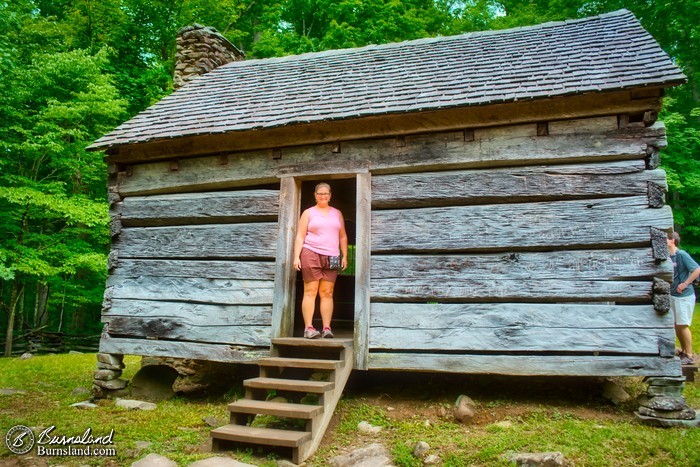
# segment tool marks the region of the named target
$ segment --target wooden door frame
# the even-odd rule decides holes
[[[278,229],[278,239],[276,255],[271,338],[293,336],[293,326],[295,310],[296,272],[293,268],[294,245],[301,202],[301,181],[307,177],[283,176],[280,182]],[[367,369],[370,298],[370,257],[371,195],[371,174],[367,171],[328,175],[327,179],[338,178],[356,178],[356,235],[354,325],[354,348],[355,360],[354,369]]]

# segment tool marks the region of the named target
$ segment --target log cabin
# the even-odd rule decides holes
[[[589,18],[519,28],[266,59],[233,61],[201,75],[92,144],[91,149],[105,151],[109,168],[113,242],[103,314],[101,352],[250,363],[282,358],[302,346],[301,279],[292,266],[293,244],[300,211],[313,204],[313,187],[322,180],[332,184],[333,204],[343,212],[351,245],[351,268],[337,279],[334,328],[342,338],[305,343],[329,351],[334,344],[346,369],[449,372],[516,375],[631,376],[680,377],[667,284],[673,274],[664,236],[673,226],[672,210],[665,204],[666,178],[658,154],[666,145],[664,124],[657,119],[665,89],[683,83],[686,78],[629,11],[622,10]],[[283,439],[278,444],[292,447],[297,462],[315,450],[307,438]],[[284,413],[240,406],[231,410],[234,425],[253,413]],[[274,372],[267,369],[247,395],[263,388]],[[246,440],[242,434],[221,432],[214,440]],[[324,424],[317,413],[303,413],[315,428]]]

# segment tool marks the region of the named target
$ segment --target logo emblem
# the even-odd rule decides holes
[[[34,446],[35,442],[35,437],[31,429],[22,425],[16,425],[7,432],[5,439],[6,445],[10,451],[16,454],[21,455],[28,453]]]

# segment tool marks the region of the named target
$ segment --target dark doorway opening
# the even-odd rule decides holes
[[[314,191],[316,185],[321,182],[327,182],[331,187],[332,196],[330,205],[342,212],[348,237],[348,268],[338,276],[334,290],[334,310],[332,322],[333,331],[336,337],[352,337],[354,326],[355,280],[354,267],[356,236],[356,179],[352,178],[331,180],[321,179],[303,181],[301,187],[301,208],[298,216],[306,209],[315,204]],[[304,288],[301,273],[297,272],[295,300],[294,336],[302,336],[304,324],[301,312],[301,304]],[[317,296],[314,319],[313,323],[317,329],[321,329],[321,321],[319,311],[319,300]]]

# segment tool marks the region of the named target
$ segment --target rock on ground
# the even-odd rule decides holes
[[[127,399],[116,399],[115,404],[116,406],[128,409],[143,410],[153,410],[157,408],[157,405],[153,403],[142,401]]]
[[[166,457],[156,454],[151,453],[139,460],[131,464],[131,467],[177,467],[177,463]]]
[[[430,450],[430,446],[427,442],[421,441],[419,441],[414,447],[412,455],[417,458],[424,458],[429,450]]]
[[[79,409],[93,409],[98,407],[98,405],[90,402],[91,401],[81,401],[83,402],[79,402],[72,404],[71,403],[71,407],[75,407]]]
[[[363,433],[374,434],[378,433],[382,430],[382,426],[374,426],[369,423],[365,421],[361,421],[358,425],[358,430]]]
[[[229,457],[221,456],[217,456],[201,460],[192,463],[187,467],[255,467],[255,465],[246,463],[240,462]]]
[[[456,420],[461,423],[470,423],[476,413],[476,403],[472,399],[465,395],[460,395],[457,400],[455,404],[454,411],[454,415]]]
[[[603,392],[602,394],[604,398],[610,401],[615,405],[619,405],[628,401],[631,397],[625,390],[623,387],[613,380],[609,379],[606,379],[603,384],[602,388]]]
[[[565,458],[561,452],[542,452],[538,453],[515,453],[509,456],[508,460],[515,463],[519,467],[563,467],[567,465]]]
[[[380,444],[376,443],[365,447],[357,449],[345,455],[335,457],[330,460],[330,465],[334,467],[394,467],[392,460],[391,454],[387,448]]]

